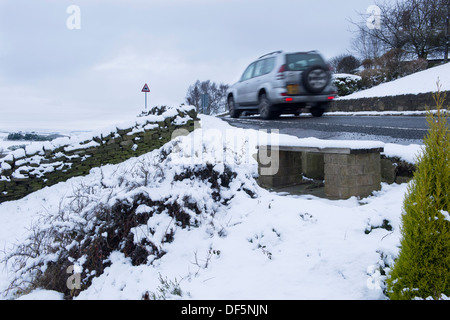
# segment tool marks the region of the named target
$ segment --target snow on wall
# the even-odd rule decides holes
[[[437,82],[438,80],[441,87],[441,91],[450,91],[450,63],[442,65],[438,66],[419,72],[410,75],[393,81],[387,82],[366,90],[363,90],[347,96],[338,98],[338,100],[348,100],[364,98],[372,98],[403,95],[415,95],[424,93],[437,92]]]
[[[194,131],[194,122],[197,117],[194,107],[181,106],[177,108],[155,107],[146,114],[142,114],[133,120],[116,124],[93,134],[79,137],[72,139],[68,137],[56,139],[50,142],[36,143],[14,151],[0,160],[0,202],[18,199],[32,192],[68,179],[75,176],[88,174],[90,169],[107,164],[116,164],[129,158],[138,156],[160,147],[171,139],[175,130],[180,129],[185,133]]]
[[[434,108],[435,104],[432,94],[438,91],[438,84],[441,92],[446,92],[447,96],[446,105],[450,105],[450,63],[438,66],[392,81],[384,83],[369,89],[356,92],[347,96],[337,98],[332,103],[329,111],[333,112],[340,111],[346,112],[361,111],[393,111],[397,112],[414,111],[426,111]]]

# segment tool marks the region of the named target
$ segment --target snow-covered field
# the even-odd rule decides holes
[[[433,92],[437,92],[437,82],[439,82],[442,91],[450,91],[450,63],[438,66],[419,72],[410,75],[393,81],[384,83],[369,89],[360,91],[347,96],[338,98],[340,100],[377,97],[392,96],[408,94],[415,94]]]
[[[195,226],[182,228],[165,212],[154,216],[134,231],[135,242],[146,237],[167,253],[158,259],[150,259],[144,264],[133,266],[131,260],[118,251],[112,252],[108,258],[112,264],[99,276],[94,278],[90,287],[82,291],[76,299],[141,299],[146,292],[158,293],[162,286],[161,279],[178,286],[180,295],[166,295],[170,299],[272,299],[384,299],[382,270],[387,268],[398,253],[399,231],[402,203],[408,185],[382,184],[382,190],[365,199],[329,200],[308,195],[298,196],[269,192],[256,185],[257,164],[252,155],[256,153],[256,144],[269,138],[266,133],[251,130],[237,129],[214,117],[201,116],[202,127],[185,137],[180,137],[163,147],[167,155],[162,162],[160,149],[119,164],[92,169],[88,176],[74,178],[36,192],[20,200],[0,203],[0,235],[1,259],[16,244],[22,243],[30,234],[32,225],[47,228],[52,228],[52,219],[41,225],[46,218],[57,217],[61,209],[69,208],[74,195],[81,187],[89,189],[91,200],[108,204],[118,199],[130,199],[138,192],[144,192],[154,199],[187,200],[204,209],[199,214],[191,213],[191,219],[198,220]],[[228,186],[220,188],[219,198],[226,201],[212,201],[213,188],[209,182],[196,178],[174,181],[174,177],[185,169],[203,167],[210,162],[215,172],[223,173],[227,165],[236,175]],[[403,146],[385,143],[385,153],[413,162],[420,149],[419,145]],[[15,276],[12,265],[1,262],[0,289],[2,299],[18,298],[6,290]],[[19,299],[62,299],[62,293],[37,289]],[[65,228],[74,228],[75,220],[86,223],[87,216],[67,217]],[[150,181],[142,182],[143,167],[159,171],[150,173]],[[162,241],[168,230],[173,230],[173,242]],[[311,138],[296,142],[320,144],[324,142]],[[83,258],[73,262],[78,269],[83,269]],[[381,228],[386,219],[393,230]],[[276,136],[281,142],[288,137]],[[130,188],[131,183],[137,183],[138,187]]]

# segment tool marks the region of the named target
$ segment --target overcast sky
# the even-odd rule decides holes
[[[277,50],[294,51],[319,50],[327,59],[351,49],[352,27],[348,20],[358,21],[358,12],[365,12],[374,0],[127,0],[0,0],[0,131],[29,128],[45,128],[56,130],[78,126],[82,129],[101,126],[106,122],[139,113],[144,108],[144,93],[139,92],[147,82],[151,91],[148,95],[148,105],[178,105],[184,101],[188,86],[198,79],[231,84],[237,81],[246,66],[260,55]],[[80,10],[79,28],[69,29],[66,22],[76,23],[76,13],[66,9],[75,4]]]

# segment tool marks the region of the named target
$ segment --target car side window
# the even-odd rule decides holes
[[[273,57],[265,60],[264,74],[266,74],[270,73],[273,69],[275,65],[275,58]]]
[[[263,75],[265,70],[265,65],[266,60],[260,60],[258,61],[257,61],[255,66],[254,77],[257,77]]]
[[[246,70],[244,72],[242,76],[240,81],[244,81],[249,79],[252,78],[254,69],[255,67],[255,63],[252,63],[252,64],[248,66]]]

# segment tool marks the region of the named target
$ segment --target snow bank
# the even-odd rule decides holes
[[[434,67],[390,82],[384,83],[372,88],[354,93],[347,96],[337,98],[337,100],[347,100],[352,99],[367,98],[413,94],[433,92],[437,92],[437,81],[439,81],[442,91],[450,91],[450,63],[448,63],[443,65]]]
[[[360,76],[351,74],[343,73],[335,73],[334,75],[333,73],[333,78],[336,79],[345,79],[349,80],[358,81],[362,79]]]
[[[410,145],[402,145],[390,143],[386,143],[384,147],[384,152],[382,153],[388,157],[397,157],[404,161],[412,164],[416,164],[418,156],[422,153],[423,145],[412,144]]]
[[[133,229],[133,241],[138,242],[147,239],[166,254],[138,265],[133,264],[133,257],[116,250],[104,258],[110,264],[104,268],[103,273],[94,275],[90,286],[81,291],[77,299],[140,299],[147,294],[165,292],[166,299],[383,299],[384,277],[379,270],[387,271],[398,251],[401,210],[406,184],[382,185],[382,190],[365,199],[329,200],[307,195],[300,196],[272,193],[257,186],[254,179],[257,175],[257,164],[253,156],[258,144],[274,139],[289,141],[289,136],[270,137],[268,133],[233,128],[219,119],[202,115],[202,127],[187,136],[177,138],[160,149],[117,165],[110,165],[95,169],[87,176],[74,178],[54,186],[35,192],[20,200],[0,203],[0,246],[9,249],[15,244],[26,243],[28,236],[37,229],[27,229],[30,225],[49,230],[73,230],[86,227],[95,221],[87,215],[71,215],[69,208],[85,203],[87,214],[94,208],[94,204],[113,205],[118,198],[129,204],[137,194],[145,194],[153,199],[166,199],[170,205],[186,200],[184,210],[191,210],[189,217],[198,221],[195,225],[184,227],[165,212],[156,213],[146,222]],[[207,176],[187,175],[209,165],[218,176],[230,168],[235,175],[229,182],[215,180],[224,186],[217,189]],[[17,274],[9,263],[0,275],[0,290],[5,290]],[[38,290],[21,298],[63,298],[57,292]],[[386,144],[388,153],[410,155],[414,147],[401,149]],[[144,215],[152,207],[151,203],[142,203],[136,209],[136,215]],[[86,259],[82,257],[72,262],[83,270]],[[109,231],[99,230],[96,238],[107,237]],[[168,292],[166,284],[177,287],[176,294]],[[12,291],[7,291],[4,298],[15,298]],[[392,230],[383,229],[385,219]],[[329,143],[309,139],[308,143]],[[91,200],[87,202],[74,201],[78,199]],[[196,214],[195,208],[203,208]]]

